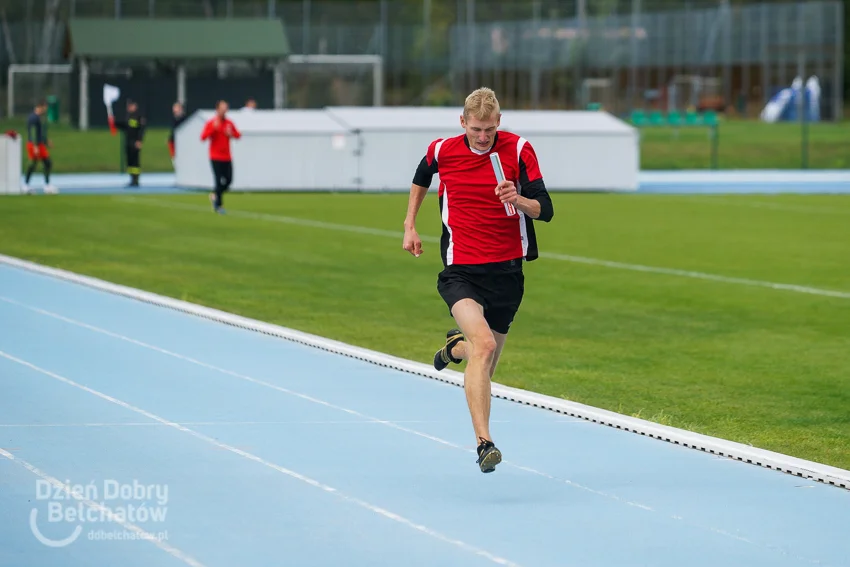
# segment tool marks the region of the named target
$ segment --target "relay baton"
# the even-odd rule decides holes
[[[498,184],[505,180],[505,177],[499,156],[497,152],[494,152],[489,155],[491,162]],[[513,205],[509,203],[504,203],[505,211],[506,209],[507,216],[512,216],[516,214],[516,211]]]

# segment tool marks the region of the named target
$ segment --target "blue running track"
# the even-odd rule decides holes
[[[492,475],[481,474],[475,462],[474,441],[462,390],[454,385],[0,263],[0,566],[51,566],[363,567],[520,565],[526,567],[765,567],[850,565],[850,491],[506,400],[493,399],[493,434],[506,459]],[[73,499],[61,488],[77,486]]]

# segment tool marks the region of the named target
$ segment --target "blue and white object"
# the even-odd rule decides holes
[[[820,99],[821,91],[817,77],[812,75],[807,81],[804,89],[802,78],[796,77],[792,83],[791,87],[783,89],[772,97],[761,113],[761,120],[769,123],[793,121],[799,121],[798,109],[799,99],[803,96],[803,106],[806,112],[805,117],[806,121],[815,122],[820,121]]]

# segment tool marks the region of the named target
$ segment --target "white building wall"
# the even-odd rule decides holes
[[[234,172],[231,190],[357,190],[358,161],[356,154],[356,137],[333,121],[321,110],[297,110],[293,111],[274,111],[232,112],[228,115],[243,136],[230,141]],[[200,137],[204,125],[214,114],[210,111],[199,111],[184,123],[175,135],[176,154],[175,165],[177,186],[191,188],[213,188],[213,179],[209,156],[209,142],[201,142]]]
[[[22,138],[18,136],[14,138],[7,136],[0,136],[0,194],[20,194],[22,191]],[[38,175],[31,180],[36,181],[43,171],[43,167],[39,167],[39,171]]]
[[[408,191],[417,165],[433,140],[463,134],[460,120],[461,108],[332,107],[322,110],[294,110],[235,112],[229,114],[243,134],[243,139],[231,142],[234,161],[234,190],[319,190]],[[604,112],[508,111],[503,113],[501,129],[513,131],[529,140],[537,154],[547,187],[554,191],[583,190],[636,190],[638,186],[639,156],[639,138],[636,129]],[[212,178],[206,146],[199,139],[203,123],[213,114],[201,111],[192,117],[177,133],[177,184],[186,187],[212,187]],[[438,187],[436,177],[431,188]]]

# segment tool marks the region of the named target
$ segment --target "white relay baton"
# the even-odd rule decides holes
[[[494,152],[489,155],[491,162],[498,184],[505,180],[505,177],[499,156],[497,152]],[[504,203],[505,211],[506,209],[507,216],[512,216],[516,214],[516,210],[512,204],[508,203]]]

